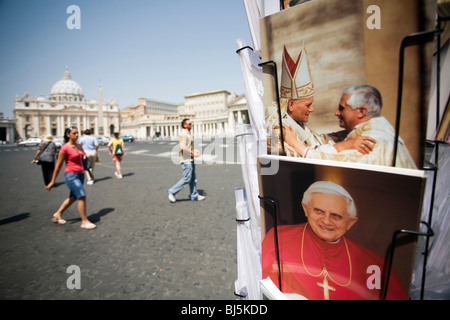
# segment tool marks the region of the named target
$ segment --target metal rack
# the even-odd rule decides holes
[[[439,124],[440,82],[440,35],[442,31],[441,26],[441,21],[449,21],[448,17],[442,18],[438,17],[437,22],[436,29],[428,31],[412,34],[405,37],[402,41],[400,49],[399,74],[398,87],[397,112],[396,116],[394,153],[392,166],[395,167],[397,156],[399,135],[401,114],[401,109],[403,85],[403,76],[405,59],[404,55],[406,47],[421,45],[431,42],[437,37],[437,93],[436,97],[437,101],[437,121],[436,128]],[[423,165],[423,170],[429,170],[433,171],[433,179],[431,201],[427,220],[420,223],[426,226],[427,231],[423,232],[401,229],[394,232],[392,243],[389,254],[387,275],[385,281],[384,290],[382,296],[384,300],[386,298],[393,261],[395,254],[395,248],[398,236],[402,234],[406,234],[425,237],[425,249],[423,253],[424,257],[422,272],[420,299],[423,300],[424,294],[426,268],[430,237],[435,236],[431,227],[432,221],[435,192],[438,169],[437,156],[435,164],[427,162]],[[262,66],[270,64],[274,66],[274,72],[278,113],[280,129],[281,144],[283,149],[283,155],[285,154],[284,149],[283,129],[281,115],[277,76],[277,67],[275,61],[268,61],[258,64]],[[272,199],[266,198],[259,196],[260,199],[271,204],[274,209],[274,221],[276,230],[277,220],[276,202]],[[277,232],[275,232],[275,245],[278,264],[279,276],[278,282],[281,290],[281,281],[280,264],[277,237]],[[436,153],[439,154],[439,141],[433,141],[436,145]]]
[[[402,41],[400,51],[398,90],[397,110],[395,130],[396,134],[395,139],[394,157],[392,166],[395,166],[396,162],[400,123],[403,85],[404,57],[405,48],[412,46],[420,46],[433,41],[435,37],[437,42],[436,59],[436,120],[436,129],[439,125],[440,111],[440,89],[441,41],[440,36],[442,32],[441,25],[441,21],[449,21],[450,17],[438,17],[436,21],[436,28],[433,30],[412,34],[405,37]],[[423,301],[425,289],[425,282],[427,259],[429,251],[430,237],[435,236],[431,227],[432,223],[433,211],[438,171],[439,166],[438,162],[439,148],[439,141],[433,141],[430,143],[435,144],[435,164],[428,161],[424,162],[423,170],[433,171],[433,179],[431,193],[431,198],[427,221],[421,221],[427,228],[427,232],[420,232],[408,230],[397,230],[394,234],[390,254],[388,271],[385,284],[385,290],[383,297],[385,300],[389,281],[392,264],[394,258],[395,244],[399,234],[407,234],[425,237],[424,259],[423,261],[421,282],[420,299]]]

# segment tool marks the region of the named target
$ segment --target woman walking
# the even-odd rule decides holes
[[[68,222],[61,217],[64,211],[70,207],[74,202],[78,200],[78,211],[81,218],[81,228],[86,229],[93,229],[97,226],[89,221],[86,215],[86,193],[83,186],[84,180],[84,169],[82,160],[85,154],[81,145],[77,143],[79,133],[77,127],[71,127],[65,130],[65,136],[64,136],[66,143],[61,147],[58,158],[52,178],[51,182],[46,186],[46,190],[50,190],[54,185],[56,179],[62,167],[64,162],[66,163],[64,179],[66,184],[70,190],[70,194],[68,198],[64,200],[59,209],[53,214],[52,221],[59,224],[65,224]]]
[[[112,159],[115,163],[116,170],[114,174],[118,179],[122,179],[121,165],[122,157],[127,155],[126,154],[126,153],[123,139],[119,139],[119,133],[115,132],[113,137],[110,141],[107,146],[111,156],[112,154]]]
[[[46,135],[42,140],[32,162],[33,163],[39,162],[41,166],[44,182],[45,186],[48,185],[51,180],[55,167],[55,159],[58,152],[58,148],[53,141],[53,135]]]

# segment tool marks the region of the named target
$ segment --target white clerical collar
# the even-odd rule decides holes
[[[323,240],[325,242],[329,244],[336,244],[340,242],[341,238],[338,239],[334,241],[329,242],[331,241],[327,241]]]

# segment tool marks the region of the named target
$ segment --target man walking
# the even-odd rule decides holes
[[[200,155],[199,151],[194,149],[194,144],[192,136],[190,132],[192,128],[192,124],[190,119],[184,119],[181,124],[183,129],[179,137],[180,157],[181,166],[183,171],[183,177],[172,187],[168,191],[168,197],[171,203],[176,202],[175,195],[187,184],[189,184],[190,190],[190,199],[193,201],[201,201],[205,199],[205,197],[199,194],[196,187],[196,176],[194,158]]]
[[[91,163],[92,167],[92,169],[87,174],[87,184],[90,185],[94,184],[93,173],[94,168],[96,160],[97,160],[98,153],[98,149],[99,147],[97,139],[91,136],[91,130],[87,128],[84,132],[84,136],[79,140],[79,143],[82,144],[84,150]]]

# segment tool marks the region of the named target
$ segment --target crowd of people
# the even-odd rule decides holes
[[[54,186],[59,173],[65,164],[64,181],[70,192],[69,196],[64,200],[59,208],[53,215],[51,220],[55,223],[63,225],[68,222],[63,218],[63,214],[73,203],[77,202],[77,207],[81,220],[81,228],[90,230],[97,227],[86,217],[86,191],[84,187],[85,176],[87,175],[87,185],[95,184],[94,173],[95,163],[99,161],[98,151],[99,147],[97,139],[91,136],[92,132],[88,129],[84,131],[84,136],[79,139],[79,131],[77,127],[73,126],[66,129],[64,135],[65,144],[60,148],[54,143],[51,135],[45,136],[39,146],[32,163],[36,163],[41,165],[46,190],[51,190]],[[183,176],[168,192],[170,202],[176,202],[175,195],[188,184],[190,191],[190,200],[195,201],[203,201],[206,197],[199,194],[196,187],[196,178],[194,158],[199,156],[200,152],[194,148],[193,138],[190,132],[192,127],[191,119],[184,119],[181,124],[183,129],[179,137],[180,155],[180,162],[183,172]],[[127,156],[125,144],[116,131],[107,145],[110,154],[115,165],[115,175],[117,179],[123,179],[121,164],[123,157]]]
[[[64,137],[64,144],[60,147],[55,143],[52,135],[48,135],[43,137],[34,158],[31,162],[41,165],[45,188],[46,190],[50,190],[55,186],[55,182],[61,169],[65,164],[64,175],[64,181],[70,192],[69,196],[64,200],[59,208],[53,215],[51,219],[54,223],[63,225],[68,222],[63,218],[63,214],[73,203],[77,202],[77,206],[78,212],[81,218],[81,228],[90,230],[97,227],[87,218],[86,211],[86,192],[84,186],[85,175],[87,174],[87,185],[93,185],[95,181],[93,172],[95,163],[99,161],[98,150],[99,147],[97,139],[91,136],[92,132],[88,129],[84,131],[84,136],[80,139],[78,127],[72,126],[65,130]],[[114,133],[114,136],[108,144],[108,148],[116,169],[115,175],[118,179],[122,179],[122,175],[120,163],[126,154],[124,142],[119,136],[119,133]]]

